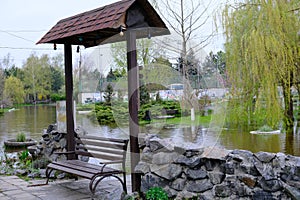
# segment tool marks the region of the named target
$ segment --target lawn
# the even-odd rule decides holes
[[[191,121],[191,117],[189,116],[185,116],[172,118],[168,119],[152,119],[151,122],[142,121],[141,120],[139,124],[142,125],[151,123],[152,124],[156,123],[160,123],[164,120],[164,121],[166,124],[181,125],[196,125],[194,126],[201,125],[205,125],[203,126],[209,125],[209,124],[211,120],[211,115],[206,116],[196,115],[195,117],[195,121]]]

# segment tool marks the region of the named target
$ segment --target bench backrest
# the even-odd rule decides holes
[[[87,156],[97,158],[103,160],[121,163],[125,166],[126,155],[128,143],[129,139],[123,139],[109,138],[94,136],[80,136],[80,138],[76,140],[75,153],[76,155]]]

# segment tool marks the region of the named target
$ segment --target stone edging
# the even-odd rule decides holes
[[[142,185],[141,189],[143,193],[155,186],[162,187],[172,199],[187,199],[195,197],[202,199],[220,199],[224,198],[237,199],[300,199],[300,157],[293,156],[280,153],[274,153],[262,152],[254,153],[244,150],[232,150],[230,151],[213,147],[207,148],[201,148],[186,144],[185,146],[176,144],[170,139],[161,139],[154,135],[150,135],[145,138],[144,147],[140,161],[136,168],[136,172],[142,174]]]

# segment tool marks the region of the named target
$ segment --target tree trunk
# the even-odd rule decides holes
[[[293,129],[294,122],[293,109],[293,100],[291,91],[291,87],[286,87],[284,83],[283,85],[283,89],[284,103],[284,123],[287,133],[291,133]]]

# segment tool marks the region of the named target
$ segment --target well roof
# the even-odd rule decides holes
[[[44,43],[69,44],[76,45],[84,45],[85,47],[89,47],[98,45],[107,39],[119,33],[122,26],[128,30],[139,28],[157,28],[162,29],[151,34],[152,36],[170,34],[165,24],[151,5],[147,0],[123,0],[111,4],[70,17],[61,20],[44,35],[41,40],[38,41],[37,44]],[[110,40],[109,42],[115,42],[121,39],[119,38],[114,40]],[[146,37],[146,33],[137,37]]]

